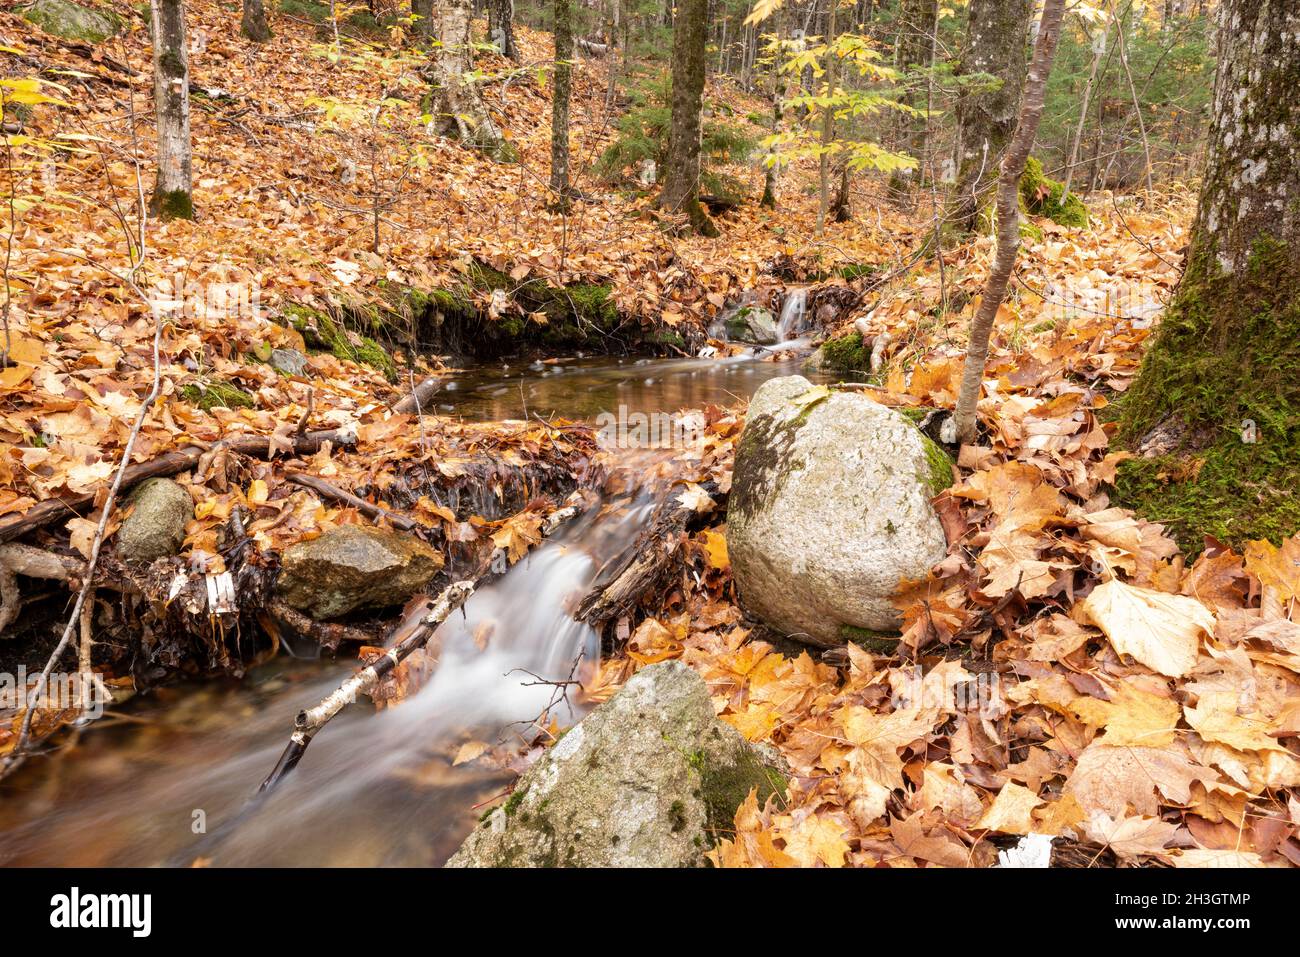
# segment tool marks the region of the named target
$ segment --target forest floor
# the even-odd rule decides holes
[[[65,104],[36,107],[27,129],[62,149],[52,170],[39,163],[19,178],[7,317],[13,363],[0,372],[0,533],[40,501],[104,495],[155,376],[153,290],[184,304],[162,327],[157,372],[162,391],[133,448],[137,464],[183,448],[212,451],[185,473],[197,509],[183,548],[194,572],[224,571],[222,531],[237,509],[253,517],[246,535],[268,553],[336,524],[363,520],[361,511],[290,482],[286,462],[414,517],[436,541],[524,554],[559,501],[516,500],[500,514],[465,523],[404,480],[414,468],[472,484],[495,462],[576,474],[600,459],[587,428],[538,422],[472,424],[392,410],[414,383],[443,366],[436,357],[407,355],[393,335],[394,366],[354,361],[371,355],[354,330],[346,348],[311,353],[307,375],[279,375],[265,360],[272,348],[307,348],[286,317],[292,304],[389,303],[388,284],[429,292],[459,287],[480,263],[523,283],[608,285],[619,312],[650,330],[701,329],[742,292],[776,282],[774,263],[794,281],[865,263],[889,281],[831,279],[860,293],[861,306],[834,322],[889,337],[871,395],[887,405],[953,407],[969,319],[993,251],[985,236],[911,264],[911,253],[934,230],[925,193],[905,212],[884,201],[883,187],[865,176],[854,197],[855,219],[815,236],[814,169],[797,165],[784,172],[776,212],[749,203],[719,218],[719,239],[674,234],[642,198],[578,178],[586,198],[565,215],[547,209],[550,91],[535,67],[550,60],[549,36],[520,29],[523,69],[486,55],[486,100],[523,160],[499,166],[451,141],[428,139],[410,163],[411,133],[358,123],[388,95],[418,97],[417,59],[403,54],[326,56],[316,26],[282,17],[269,45],[244,41],[229,10],[208,0],[190,4],[194,106],[195,222],[149,223],[143,258],[132,260],[130,208],[153,153],[147,37],[138,16],[126,37],[90,51],[46,36],[11,14],[0,14],[4,73],[59,82]],[[983,444],[960,450],[955,485],[935,501],[950,542],[950,557],[902,597],[905,631],[895,654],[849,644],[842,652],[783,654],[744,622],[730,583],[723,510],[673,543],[681,578],[628,619],[626,651],[588,679],[587,698],[601,701],[642,664],[680,656],[706,678],[721,716],[751,740],[775,744],[794,772],[788,802],[745,805],[712,856],[718,865],[988,865],[1020,835],[1059,835],[1058,864],[1299,865],[1300,702],[1300,542],[1210,543],[1191,561],[1167,528],[1112,506],[1106,492],[1125,453],[1111,449],[1108,409],[1135,376],[1143,345],[1178,278],[1192,196],[1173,189],[1143,203],[1093,196],[1091,225],[1073,230],[1047,223],[1023,244],[1014,292],[999,316],[982,404]],[[725,496],[744,409],[710,410],[706,435],[681,453],[675,479]],[[583,170],[613,136],[604,60],[581,59],[575,73],[573,166]],[[307,430],[355,431],[355,442],[297,458],[221,462],[220,441],[259,434],[287,453]],[[96,515],[63,515],[25,540],[61,554],[89,556]],[[709,94],[740,118],[766,111],[763,101],[718,82]],[[546,318],[481,291],[477,303],[493,318],[539,324]],[[402,176],[401,196],[383,211],[376,253],[369,209]],[[258,291],[250,309],[210,295],[222,283]],[[757,165],[731,169],[758,194],[764,174]],[[0,755],[15,745],[17,718],[0,735]],[[468,742],[474,760],[494,761],[493,749]]]

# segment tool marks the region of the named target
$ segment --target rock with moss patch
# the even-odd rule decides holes
[[[64,0],[36,0],[20,12],[24,18],[40,27],[46,32],[61,38],[99,43],[116,35],[121,31],[123,24],[121,18],[109,10],[90,7]]]
[[[306,373],[309,361],[307,356],[298,350],[287,348],[278,348],[271,351],[269,361],[272,367],[283,374],[293,376],[300,376]]]
[[[317,538],[295,544],[284,552],[277,589],[286,602],[318,619],[334,618],[361,607],[383,607],[401,604],[431,580],[443,566],[442,555],[421,540],[409,534],[356,525],[343,525],[330,530]]]
[[[704,681],[682,662],[668,662],[644,668],[611,699],[570,730],[520,779],[510,800],[487,816],[448,863],[448,867],[552,866],[607,867],[684,867],[701,865],[716,836],[732,831],[735,811],[753,788],[761,806],[771,794],[785,795],[783,772],[732,728],[717,719]]]
[[[733,342],[741,342],[755,344],[771,344],[778,341],[777,319],[771,311],[760,306],[748,305],[742,307],[723,320],[723,330],[727,339]]]
[[[1073,227],[1088,226],[1089,219],[1087,208],[1076,193],[1066,193],[1064,184],[1045,175],[1040,161],[1035,157],[1029,157],[1020,182],[1020,197],[1025,210],[1035,215],[1047,217],[1057,224]],[[1030,235],[1040,241],[1043,237],[1042,231],[1030,224]]]
[[[169,479],[158,478],[146,481],[136,489],[131,498],[133,509],[120,526],[116,539],[118,557],[129,562],[146,562],[176,554],[183,544],[186,524],[194,517],[193,499],[184,487]]]
[[[901,579],[918,579],[946,555],[946,538],[930,499],[952,483],[949,457],[904,416],[857,393],[817,390],[801,375],[769,380],[754,395],[736,455],[727,524],[728,552],[742,607],[774,629],[804,642],[824,646],[844,644],[843,625],[887,633],[899,627],[899,614],[890,601]]]

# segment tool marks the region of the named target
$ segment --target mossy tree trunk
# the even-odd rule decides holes
[[[510,154],[509,145],[489,115],[479,90],[467,76],[472,67],[472,0],[434,0],[433,13],[435,35],[439,42],[432,55],[436,86],[435,127],[442,134],[455,136],[468,145],[481,149],[494,159],[505,159]]]
[[[1019,182],[1029,158],[1044,109],[1046,87],[1053,63],[1063,15],[1064,0],[1046,0],[1039,24],[1038,35],[1021,106],[1020,115],[1011,143],[1001,161],[997,197],[997,244],[993,263],[983,291],[980,306],[973,319],[955,414],[956,437],[963,444],[974,443],[977,429],[977,404],[982,386],[990,338],[995,318],[1004,299],[1019,248]]]
[[[555,71],[552,107],[551,163],[550,186],[554,194],[553,201],[559,207],[567,207],[570,184],[570,156],[569,127],[572,78],[573,37],[571,0],[554,0]]]
[[[1300,98],[1300,5],[1292,0],[1222,0],[1218,14],[1218,62],[1204,176],[1183,277],[1124,404],[1123,436],[1143,456],[1121,472],[1120,496],[1156,519],[1172,520],[1183,543],[1195,548],[1202,533],[1232,542],[1287,535],[1299,528],[1300,436]]]
[[[906,73],[929,68],[932,63],[936,39],[938,16],[938,0],[900,0],[898,19],[898,32],[895,45],[895,66]],[[927,145],[928,119],[908,114],[899,114],[899,147],[918,157],[917,178],[924,167],[924,155]],[[902,102],[915,109],[924,108],[924,102],[915,83],[915,76],[906,81]],[[905,173],[895,173],[890,180],[890,190],[898,194],[906,190],[909,180]]]
[[[192,186],[192,150],[190,132],[189,73],[184,4],[183,0],[151,0],[151,20],[153,27],[153,51],[154,95],[158,141],[156,182],[150,206],[152,213],[164,220],[193,218]]]
[[[948,219],[960,231],[974,230],[979,213],[997,179],[999,161],[1015,129],[1027,66],[1027,35],[1033,7],[1031,0],[970,0],[966,49],[958,66],[958,76],[969,77],[984,73],[996,79],[987,85],[963,91],[957,101],[957,177]]]
[[[242,8],[241,31],[246,38],[259,43],[269,41],[272,35],[267,16],[264,0],[243,0]]]
[[[514,4],[513,0],[488,0],[489,36],[492,42],[503,55],[512,60],[518,60],[519,53],[513,30]]]
[[[659,201],[662,208],[672,212],[685,212],[694,227],[704,234],[714,236],[719,234],[699,201],[701,118],[705,78],[708,0],[681,0],[674,19],[673,30],[671,113],[668,148],[665,159],[664,184]]]

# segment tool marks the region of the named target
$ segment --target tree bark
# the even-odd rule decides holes
[[[834,139],[834,108],[828,104],[824,109],[822,120],[821,141],[822,150],[819,159],[819,203],[815,234],[819,238],[823,237],[826,218],[830,203],[830,160],[829,149]],[[829,99],[835,96],[835,87],[838,59],[830,50],[836,38],[836,17],[838,0],[828,0],[827,25],[825,39],[828,49],[825,66],[826,87],[825,96]]]
[[[974,230],[985,196],[996,181],[999,162],[1016,126],[1027,65],[1027,34],[1033,6],[1030,0],[970,0],[967,47],[957,70],[957,75],[989,74],[1001,82],[997,88],[981,92],[963,91],[957,101],[958,173],[949,220],[962,231]]]
[[[415,19],[414,29],[417,36],[427,38],[434,36],[433,0],[411,0],[411,9]]]
[[[193,219],[188,50],[183,0],[152,0],[154,93],[158,142],[157,177],[150,207],[152,213],[165,221],[178,218]]]
[[[512,60],[518,60],[519,53],[513,30],[514,6],[513,0],[488,0],[489,36],[492,42],[503,55]]]
[[[509,146],[488,113],[478,89],[466,76],[472,66],[471,0],[434,0],[433,16],[436,36],[439,41],[432,54],[437,94],[435,114],[435,128],[444,135],[456,136],[467,145],[481,149],[494,159],[503,160],[510,155]]]
[[[572,79],[573,39],[571,0],[554,0],[554,25],[555,69],[552,106],[551,157],[550,187],[554,194],[553,201],[559,208],[567,208],[570,184],[569,179],[570,152],[569,135],[569,122]]]
[[[935,46],[938,16],[938,0],[900,0],[899,27],[895,49],[896,67],[906,73],[931,66]],[[902,147],[918,157],[917,178],[923,166],[923,155],[926,149],[928,120],[906,114],[900,114],[900,142]],[[893,192],[900,193],[906,189],[908,177],[900,172],[891,176],[890,187]],[[919,108],[919,93],[909,86],[905,88],[902,100],[906,105]]]
[[[1046,0],[1039,26],[1037,42],[1024,93],[1020,116],[1012,141],[1001,163],[997,201],[997,245],[993,264],[985,286],[979,308],[973,319],[955,417],[957,438],[963,445],[973,442],[976,436],[976,408],[982,384],[991,331],[999,308],[1004,299],[1019,247],[1019,182],[1032,148],[1043,113],[1046,86],[1054,58],[1062,20],[1064,0]]]
[[[1195,483],[1208,486],[1220,480],[1226,501],[1240,496],[1242,510],[1261,515],[1274,505],[1295,518],[1295,481],[1299,473],[1300,407],[1300,98],[1300,5],[1292,0],[1222,0],[1218,13],[1218,60],[1204,174],[1183,277],[1124,405],[1124,434],[1136,441],[1156,427],[1176,421],[1181,450],[1209,449]],[[1286,528],[1253,525],[1254,538],[1287,532]],[[1203,530],[1232,537],[1233,528]]]
[[[701,118],[705,71],[708,0],[682,0],[675,15],[672,66],[671,117],[668,148],[665,159],[664,186],[659,200],[661,207],[671,212],[686,213],[693,227],[706,235],[715,236],[719,233],[699,202]]]
[[[272,34],[267,17],[265,6],[263,0],[243,0],[241,26],[241,31],[245,37],[255,42],[266,42],[271,38]]]

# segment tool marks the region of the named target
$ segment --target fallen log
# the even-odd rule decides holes
[[[441,380],[436,377],[431,377],[424,380],[414,387],[411,392],[395,403],[391,408],[395,414],[404,414],[427,413],[433,397],[441,389]]]
[[[127,466],[120,486],[124,489],[150,478],[171,476],[196,466],[204,455],[224,449],[238,454],[271,457],[276,447],[273,438],[266,436],[242,436],[207,447],[190,446],[164,454],[148,461]],[[0,543],[7,542],[62,518],[76,517],[80,510],[94,504],[96,493],[92,492],[79,495],[42,501],[21,514],[0,519]],[[348,446],[356,443],[355,429],[349,428],[310,432],[293,438],[293,452],[300,455],[316,453],[325,442]]]
[[[663,505],[604,583],[596,586],[582,599],[575,618],[596,626],[629,614],[646,594],[662,585],[671,574],[681,537],[696,512],[674,499],[669,499]]]

